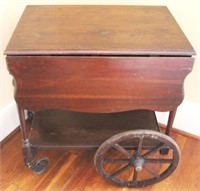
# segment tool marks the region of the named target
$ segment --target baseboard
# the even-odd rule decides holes
[[[200,104],[198,104],[188,101],[184,101],[178,108],[177,112],[173,126],[174,127],[177,129],[200,137]],[[156,112],[156,115],[159,123],[166,124],[167,124],[168,114],[169,113],[163,112]]]
[[[172,131],[170,132],[181,135],[188,138],[195,140],[200,141],[200,136],[195,135],[181,130],[180,129],[172,128]],[[161,132],[165,132],[166,130],[166,125],[159,123],[159,125]]]
[[[10,103],[0,111],[1,121],[0,138],[0,142],[2,141],[14,131],[19,125],[19,123],[20,125],[17,111],[17,107],[15,101],[13,101]]]

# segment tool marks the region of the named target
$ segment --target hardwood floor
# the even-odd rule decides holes
[[[1,150],[0,179],[1,177],[0,188],[1,191],[27,191],[31,190],[36,191],[89,191],[127,191],[132,190],[137,191],[196,191],[200,190],[200,140],[183,135],[176,131],[172,132],[172,138],[176,141],[180,148],[182,155],[180,165],[172,175],[166,179],[154,185],[138,189],[134,189],[117,187],[104,180],[97,174],[93,164],[93,160],[95,151],[91,150],[80,150],[72,151],[74,150],[42,151],[37,156],[47,156],[50,160],[48,171],[40,175],[35,175],[24,165],[21,152],[21,141],[20,132],[18,131],[7,141],[2,145]]]

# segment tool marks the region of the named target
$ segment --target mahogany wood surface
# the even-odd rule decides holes
[[[100,5],[94,6],[89,5],[75,6],[64,5],[56,6],[35,6],[27,6],[16,28],[5,52],[8,55],[95,55],[178,55],[194,55],[195,52],[184,34],[167,8],[163,6],[104,6]]]
[[[135,109],[147,109],[161,111],[170,111],[176,108],[183,100],[183,82],[188,73],[191,72],[194,59],[190,57],[84,57],[44,56],[8,56],[7,60],[9,71],[15,78],[17,84],[16,89],[15,98],[18,104],[22,107],[31,110],[37,110],[55,108],[67,109],[71,110],[91,112],[113,112],[130,110]]]
[[[9,72],[14,76],[16,82],[15,99],[18,105],[23,109],[34,110],[51,109],[51,108],[90,112],[114,112],[138,109],[146,109],[162,111],[171,111],[177,108],[182,101],[184,96],[183,84],[185,78],[192,70],[194,59],[192,57],[195,53],[192,47],[173,17],[166,7],[158,6],[60,6],[27,6],[14,32],[5,52]]]
[[[109,138],[115,135],[124,131],[140,129],[147,129],[157,131],[159,131],[159,129],[155,114],[153,111],[145,110],[138,110],[123,112],[105,114],[87,113],[58,110],[45,110],[36,113],[32,126],[32,130],[28,136],[30,140],[31,147],[44,148],[42,149],[56,148],[60,147],[65,148],[72,148],[76,149],[79,148],[88,149],[93,148],[97,148],[105,141]],[[148,148],[156,145],[156,143],[152,141],[146,141],[142,146]],[[129,146],[134,144],[129,142]]]

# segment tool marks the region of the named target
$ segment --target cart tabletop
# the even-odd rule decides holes
[[[173,17],[167,8],[162,6],[85,6],[72,6],[67,5],[53,6],[40,5],[36,6],[27,6],[13,34],[5,52],[8,70],[14,76],[16,84],[15,99],[18,105],[25,109],[32,111],[36,111],[46,109],[65,109],[74,111],[107,113],[143,109],[158,111],[172,111],[183,101],[184,95],[183,84],[185,78],[192,70],[195,52]]]
[[[131,55],[129,56],[141,55],[190,56],[196,53],[167,8],[163,6],[100,6],[84,5],[74,6],[60,6],[55,5],[45,6],[30,5],[32,6],[27,6],[14,32],[5,52],[6,55],[101,55]]]

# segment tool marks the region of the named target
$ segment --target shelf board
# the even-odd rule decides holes
[[[147,110],[138,110],[115,113],[100,114],[92,113],[87,113],[75,112],[63,110],[45,110],[36,113],[33,122],[30,137],[30,142],[32,147],[36,147],[43,148],[53,147],[82,148],[94,148],[98,147],[107,139],[114,135],[128,130],[143,129],[147,129],[152,130],[159,131],[159,129],[155,114],[155,112]]]

